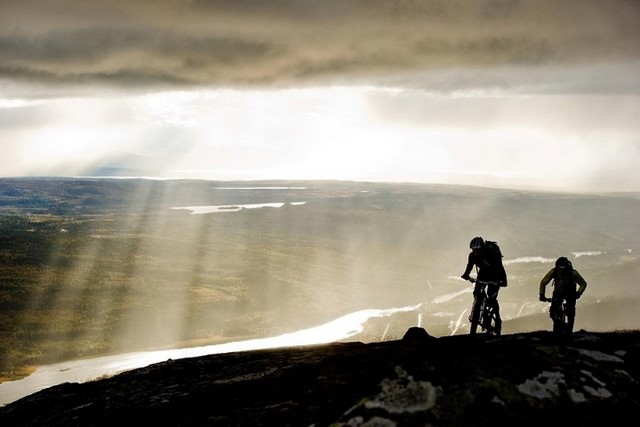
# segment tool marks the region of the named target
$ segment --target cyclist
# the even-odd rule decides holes
[[[554,289],[552,295],[550,315],[553,319],[553,314],[562,303],[566,300],[566,312],[568,320],[568,332],[572,333],[575,317],[575,312],[576,300],[580,298],[587,286],[587,283],[577,270],[573,269],[572,263],[565,257],[559,257],[556,261],[555,266],[543,278],[540,283],[539,294],[540,301],[546,302],[545,291],[546,286],[553,280]],[[576,292],[576,285],[578,288]]]
[[[466,280],[470,280],[470,274],[474,266],[477,268],[477,281],[486,282],[491,282],[487,287],[487,303],[494,305],[497,318],[497,323],[501,323],[499,311],[499,306],[497,298],[500,287],[507,287],[507,276],[502,261],[502,255],[496,243],[486,241],[481,237],[474,237],[470,243],[470,247],[471,251],[468,256],[468,261],[464,272],[461,277]],[[474,289],[474,296],[477,294],[480,284],[476,281]]]

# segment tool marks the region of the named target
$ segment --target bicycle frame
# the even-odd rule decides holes
[[[468,279],[473,283],[478,283],[477,292],[474,292],[474,300],[472,305],[471,314],[469,317],[470,325],[470,334],[475,335],[479,326],[485,332],[489,334],[500,335],[501,333],[501,321],[494,305],[492,304],[486,304],[489,300],[486,290],[487,285],[491,282],[486,282],[478,281],[474,278]],[[495,300],[495,304],[497,304],[497,300]]]
[[[553,334],[568,334],[572,333],[573,325],[573,320],[567,313],[567,302],[565,298],[561,297],[555,297],[558,301],[554,304],[554,298],[546,298],[547,301],[551,303],[549,313],[553,323]]]

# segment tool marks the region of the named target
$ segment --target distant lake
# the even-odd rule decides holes
[[[245,209],[276,208],[279,208],[288,203],[293,206],[303,205],[307,202],[301,201],[299,202],[271,202],[267,203],[241,204],[212,205],[200,206],[185,206],[173,207],[170,209],[178,210],[182,209],[191,211],[191,214],[203,214],[229,212],[236,212]],[[215,187],[211,190],[234,191],[277,190],[279,191],[298,190],[306,190],[308,187],[276,186],[251,186],[247,187]]]
[[[266,187],[219,187],[213,188],[216,190],[305,190],[308,188],[304,187],[283,187],[270,186]]]
[[[194,206],[172,207],[171,209],[177,210],[179,209],[190,210],[192,214],[204,214],[226,212],[236,212],[245,209],[274,208],[279,208],[285,205],[285,202],[277,202],[275,203],[242,204],[223,205],[203,206]],[[306,204],[306,202],[289,202],[290,205],[297,206]]]

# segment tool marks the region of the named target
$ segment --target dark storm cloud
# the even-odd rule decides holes
[[[224,76],[232,76],[236,67],[240,69],[244,66],[254,66],[266,60],[270,47],[261,41],[239,40],[202,36],[198,37],[171,32],[130,29],[117,31],[101,28],[51,32],[45,37],[7,37],[0,40],[0,50],[4,59],[0,67],[0,73],[7,77],[66,82],[85,81],[110,81],[121,84],[150,83],[195,84],[219,81],[225,83],[233,82]],[[243,79],[251,80],[253,76],[244,76]]]
[[[0,6],[0,78],[31,83],[109,83],[117,86],[178,85],[207,85],[296,84],[324,82],[361,82],[382,76],[451,68],[510,66],[582,66],[594,63],[639,61],[640,55],[640,2],[617,0],[526,1],[504,0],[457,1],[453,0],[414,1],[410,0],[195,0],[189,1],[163,0],[119,1],[97,0],[3,0]]]

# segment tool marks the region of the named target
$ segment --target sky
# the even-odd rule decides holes
[[[632,0],[321,0],[1,0],[0,15],[0,176],[134,176],[228,180],[319,179],[440,183],[575,192],[640,191],[640,2]]]

